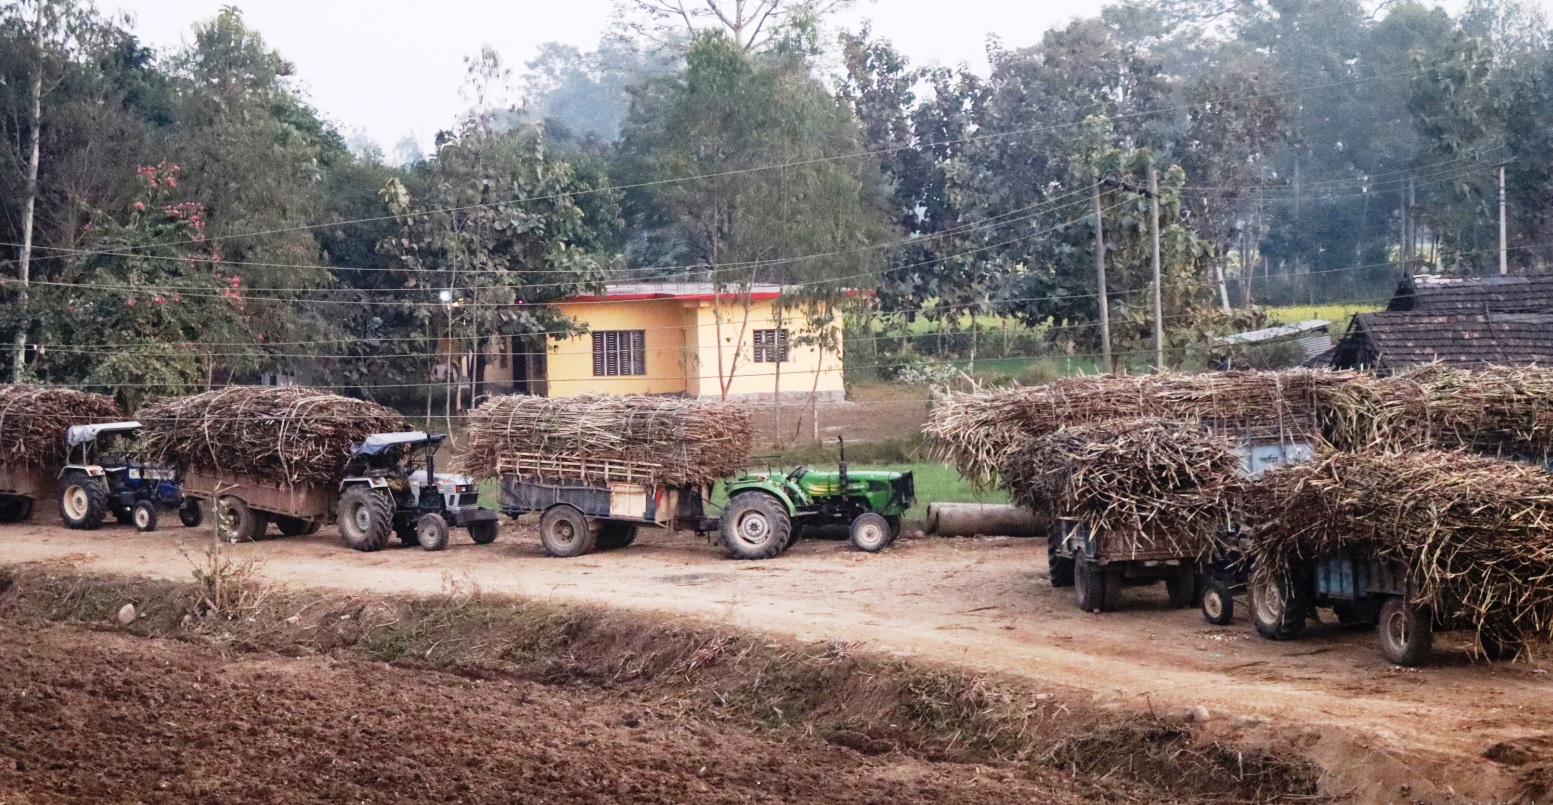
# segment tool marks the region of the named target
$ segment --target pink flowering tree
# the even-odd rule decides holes
[[[118,214],[82,208],[83,247],[47,292],[43,370],[52,379],[81,383],[115,393],[131,407],[150,397],[192,392],[209,386],[218,367],[236,367],[256,361],[261,352],[246,318],[242,277],[225,265],[218,245],[206,238],[207,215],[201,203],[179,199],[180,166],[164,163],[138,169],[139,194]]]

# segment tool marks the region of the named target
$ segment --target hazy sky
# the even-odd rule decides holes
[[[389,0],[97,0],[104,10],[119,8],[135,15],[137,32],[149,45],[168,49],[188,40],[191,23],[214,16],[224,4],[240,6],[248,23],[294,64],[314,104],[346,134],[363,131],[387,150],[409,133],[426,143],[437,130],[448,126],[465,106],[458,94],[464,75],[462,59],[489,43],[516,69],[535,56],[540,44],[554,40],[591,49],[609,23],[610,0],[444,0],[440,2]],[[870,18],[877,34],[893,40],[915,63],[984,64],[984,44],[990,31],[1014,46],[1034,43],[1043,31],[1070,18],[1097,13],[1103,0],[951,0],[877,0],[862,5],[841,22],[849,27]]]

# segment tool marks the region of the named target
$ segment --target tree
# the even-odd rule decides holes
[[[675,42],[688,42],[709,31],[721,32],[739,49],[749,52],[756,51],[780,40],[789,33],[809,26],[828,15],[854,5],[857,0],[617,0],[616,16],[631,32],[663,45]]]

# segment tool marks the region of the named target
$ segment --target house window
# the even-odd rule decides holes
[[[593,355],[593,376],[645,376],[645,330],[632,330],[628,331],[601,331],[592,333]]]
[[[789,333],[788,329],[765,329],[754,331],[754,360],[758,363],[779,363],[788,361]]]

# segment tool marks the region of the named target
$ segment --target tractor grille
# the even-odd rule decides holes
[[[469,492],[467,493],[461,493],[456,496],[456,502],[459,507],[473,507],[478,504],[479,496],[479,492]]]

